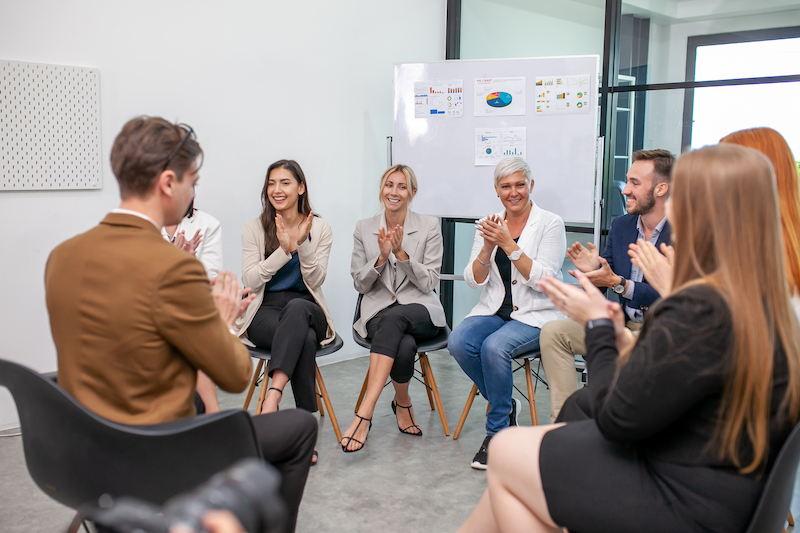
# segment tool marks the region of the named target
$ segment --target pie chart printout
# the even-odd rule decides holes
[[[486,99],[488,105],[495,108],[500,108],[508,106],[512,101],[512,95],[506,92],[493,92],[488,95]]]

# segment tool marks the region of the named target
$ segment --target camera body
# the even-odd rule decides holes
[[[180,525],[198,533],[207,533],[202,524],[202,518],[209,510],[227,510],[236,516],[247,533],[283,533],[287,530],[288,516],[285,504],[279,495],[280,475],[277,470],[260,459],[250,458],[238,462],[228,469],[212,476],[207,482],[191,492],[173,497],[161,507],[133,498],[122,497],[116,500],[107,495],[100,498],[99,506],[85,511],[85,518],[95,523],[100,533],[169,533],[170,528]]]

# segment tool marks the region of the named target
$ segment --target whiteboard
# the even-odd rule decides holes
[[[99,70],[95,68],[0,60],[0,191],[67,189],[102,189],[100,99],[100,85]]]
[[[478,218],[502,209],[493,186],[494,164],[476,165],[476,155],[484,154],[484,147],[477,144],[484,138],[478,131],[506,131],[515,139],[525,135],[524,156],[532,170],[534,182],[532,197],[539,206],[560,216],[568,223],[593,223],[595,207],[596,148],[598,125],[598,83],[599,55],[489,60],[456,60],[421,63],[395,63],[394,68],[394,124],[392,144],[393,163],[407,164],[415,171],[419,186],[412,207],[418,213],[451,218]],[[535,85],[537,78],[571,79],[589,75],[589,93],[582,95],[585,109],[537,109],[542,86]],[[415,97],[423,82],[464,97],[456,111],[434,109],[422,115],[421,99]],[[510,98],[508,103],[495,100],[487,105],[508,106],[508,109],[491,110],[484,105],[492,95],[484,95],[482,84],[485,80],[511,79],[506,86],[518,88],[520,77],[524,77],[524,95],[514,96],[514,104],[510,103],[512,89],[507,93],[493,93]],[[513,153],[521,144],[504,146],[502,153]],[[498,114],[505,112],[525,114]]]

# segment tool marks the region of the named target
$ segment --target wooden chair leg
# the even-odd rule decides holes
[[[321,396],[319,385],[317,381],[315,379],[315,387],[316,391],[318,408],[320,413],[320,416],[325,416],[324,408],[322,400],[322,394]]]
[[[424,358],[425,371],[428,375],[428,379],[432,389],[434,398],[436,402],[436,406],[438,409],[441,422],[446,436],[450,435],[449,429],[445,413],[438,389],[428,356],[424,353],[420,355],[421,362]],[[431,390],[426,387],[426,390]]]
[[[533,386],[532,377],[529,359],[525,359],[524,365],[525,369],[527,385],[529,407],[531,412],[531,419],[533,427],[538,425],[538,416],[536,411],[535,396],[535,391]]]
[[[333,428],[337,438],[337,442],[341,442],[342,436],[328,393],[320,372],[319,368],[315,363],[316,376],[316,380],[321,393],[322,398],[324,401],[328,411]]]
[[[248,392],[243,408],[243,409],[248,410],[249,406],[252,396],[262,368],[264,363],[264,359],[260,359],[258,364],[250,386]]]
[[[264,367],[264,376],[261,385],[260,389],[259,398],[256,409],[255,415],[261,414],[263,405],[269,386],[269,382],[270,378],[268,373],[269,371],[269,362],[267,361]]]
[[[424,383],[426,386],[426,392],[429,400],[429,404],[433,411],[436,407],[432,394],[431,389],[433,388],[430,380],[429,369],[426,364],[427,362],[427,354],[423,352],[419,352],[418,356]]]
[[[787,518],[789,526],[794,527],[795,523],[794,524],[794,519],[791,511],[789,511],[788,518]]]
[[[455,431],[453,435],[454,440],[458,439],[475,398],[478,394],[478,390],[477,385],[473,385],[463,411]]]
[[[369,366],[367,372],[365,376],[361,391],[356,404],[354,411],[356,414],[361,404],[365,396],[368,384],[369,372]]]

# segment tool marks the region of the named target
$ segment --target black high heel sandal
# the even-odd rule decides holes
[[[268,391],[273,390],[278,391],[282,398],[283,391],[280,389],[274,387],[270,387],[269,386]],[[280,410],[279,404],[276,409],[276,412]]]
[[[363,442],[358,440],[353,437],[360,427],[361,423],[365,421],[369,422],[369,427],[367,437],[370,431],[372,426],[372,419],[364,418],[356,414],[355,416],[360,420],[353,432],[352,436],[345,436],[343,440],[347,440],[346,444],[342,444],[342,448],[343,452],[348,453],[356,452],[360,450],[364,447],[366,440],[366,436]],[[347,449],[347,447],[351,442],[355,442],[360,445],[360,447],[352,450]]]
[[[420,427],[415,423],[413,423],[414,419],[410,409],[414,406],[402,406],[398,404],[392,399],[391,406],[394,414],[397,415],[397,408],[399,408],[408,410],[409,417],[412,421],[411,425],[405,428],[401,428],[398,421],[398,428],[400,432],[406,434],[414,436],[422,436],[422,431]],[[415,433],[408,430],[415,428],[419,431]]]

